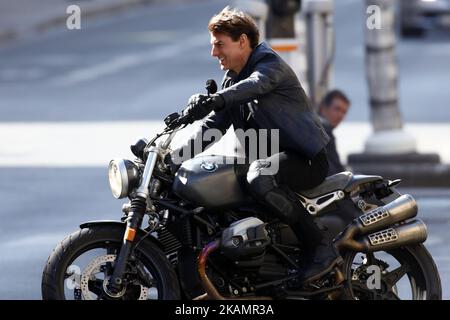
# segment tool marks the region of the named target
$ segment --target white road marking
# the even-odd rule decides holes
[[[48,122],[32,123],[0,123],[0,166],[7,167],[76,167],[95,166],[106,167],[111,159],[115,157],[126,158],[135,158],[128,147],[142,136],[150,140],[157,133],[162,131],[164,125],[162,121],[133,121],[129,122],[64,122],[52,123]],[[234,152],[234,135],[227,133],[222,140],[207,151],[209,153],[230,155]],[[198,123],[179,132],[173,141],[172,148],[176,147],[194,131]]]
[[[64,122],[0,123],[0,166],[9,167],[25,166],[38,167],[65,167],[106,166],[112,157],[133,157],[128,147],[139,137],[151,138],[163,129],[163,121],[125,121],[123,122]],[[450,163],[450,149],[442,147],[442,137],[450,137],[450,124],[407,124],[404,129],[414,134],[417,140],[418,152],[437,152],[441,156],[442,163]],[[363,151],[366,138],[371,134],[371,128],[368,123],[345,123],[338,127],[335,132],[338,150],[342,161],[346,162],[348,154]],[[234,154],[234,135],[230,131],[222,140],[205,152],[228,155]],[[191,134],[197,125],[193,125],[178,133],[173,142],[173,147],[178,145]]]
[[[175,57],[185,50],[204,45],[209,43],[208,35],[202,33],[173,44],[167,45],[143,52],[137,53],[131,53],[111,58],[111,59],[105,62],[85,67],[72,71],[67,74],[50,80],[50,83],[56,86],[70,86],[82,82],[94,80],[102,77],[123,71],[125,69],[152,62]]]

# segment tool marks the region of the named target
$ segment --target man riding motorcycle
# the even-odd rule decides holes
[[[336,249],[324,235],[323,231],[299,202],[290,200],[289,192],[310,189],[322,183],[328,172],[328,163],[325,148],[329,139],[311,105],[298,79],[292,69],[266,43],[259,43],[259,31],[253,19],[241,11],[227,7],[211,19],[208,26],[212,46],[211,55],[218,58],[222,70],[226,70],[221,90],[210,96],[199,94],[192,96],[183,114],[190,117],[192,122],[203,118],[202,125],[195,135],[182,147],[171,154],[166,160],[173,163],[180,150],[191,150],[190,158],[213,144],[202,140],[202,150],[193,150],[192,145],[209,129],[219,129],[223,135],[231,125],[241,130],[256,129],[279,130],[279,152],[264,158],[259,158],[251,163],[247,173],[247,181],[250,192],[258,201],[270,208],[277,218],[290,225],[299,239],[309,247],[307,263],[300,277],[300,283],[308,283],[321,277],[343,260]],[[275,174],[268,174],[263,170],[275,164],[278,170]]]

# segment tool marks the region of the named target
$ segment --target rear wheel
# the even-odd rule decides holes
[[[127,266],[124,278],[125,283],[124,288],[121,292],[115,293],[109,292],[108,287],[109,280],[112,275],[115,261],[121,246],[124,228],[104,225],[85,228],[73,233],[64,239],[54,250],[50,256],[43,272],[42,285],[42,293],[43,299],[54,299],[63,300],[70,299],[81,300],[100,299],[113,300],[180,299],[178,280],[174,271],[164,254],[155,243],[144,240],[135,250]]]
[[[430,254],[423,245],[402,247],[398,249],[365,254],[352,252],[346,253],[344,269],[348,280],[345,289],[347,298],[359,300],[440,300],[442,296],[441,284],[439,274],[436,266]]]

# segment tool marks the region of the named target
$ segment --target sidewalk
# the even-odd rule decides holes
[[[132,6],[159,2],[164,3],[183,0],[77,0],[0,0],[0,44],[32,35],[43,32],[52,27],[59,25],[65,25],[67,17],[70,15],[66,13],[67,7],[71,5],[78,5],[81,10],[81,19],[88,18],[104,14],[108,14],[122,10]]]
[[[447,141],[445,137],[450,137],[450,123],[404,123],[404,131],[411,134],[416,140],[417,147],[417,151],[421,153],[435,153],[439,154],[442,164],[450,164],[450,149],[445,144]],[[367,139],[372,133],[372,125],[368,122],[350,122],[344,121],[341,125],[336,128],[334,132],[336,139],[337,148],[342,162],[346,162],[349,154],[356,153],[364,152],[364,145]]]

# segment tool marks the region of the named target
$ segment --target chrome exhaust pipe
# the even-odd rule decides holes
[[[358,228],[356,233],[362,235],[377,231],[402,221],[415,217],[417,214],[417,204],[414,198],[410,194],[406,194],[383,206],[372,210],[362,215],[353,221],[354,227]]]
[[[345,229],[345,230],[338,235],[335,242],[346,242],[356,238],[358,236],[367,234],[381,230],[399,222],[415,217],[417,214],[417,205],[415,200],[411,195],[405,194],[384,206],[372,210],[354,219]]]
[[[397,248],[408,245],[414,245],[422,243],[427,239],[427,228],[424,222],[420,218],[394,227],[375,232],[358,239],[348,238],[341,238],[335,243],[339,250],[344,249],[348,249],[359,252],[365,252],[384,251]]]

